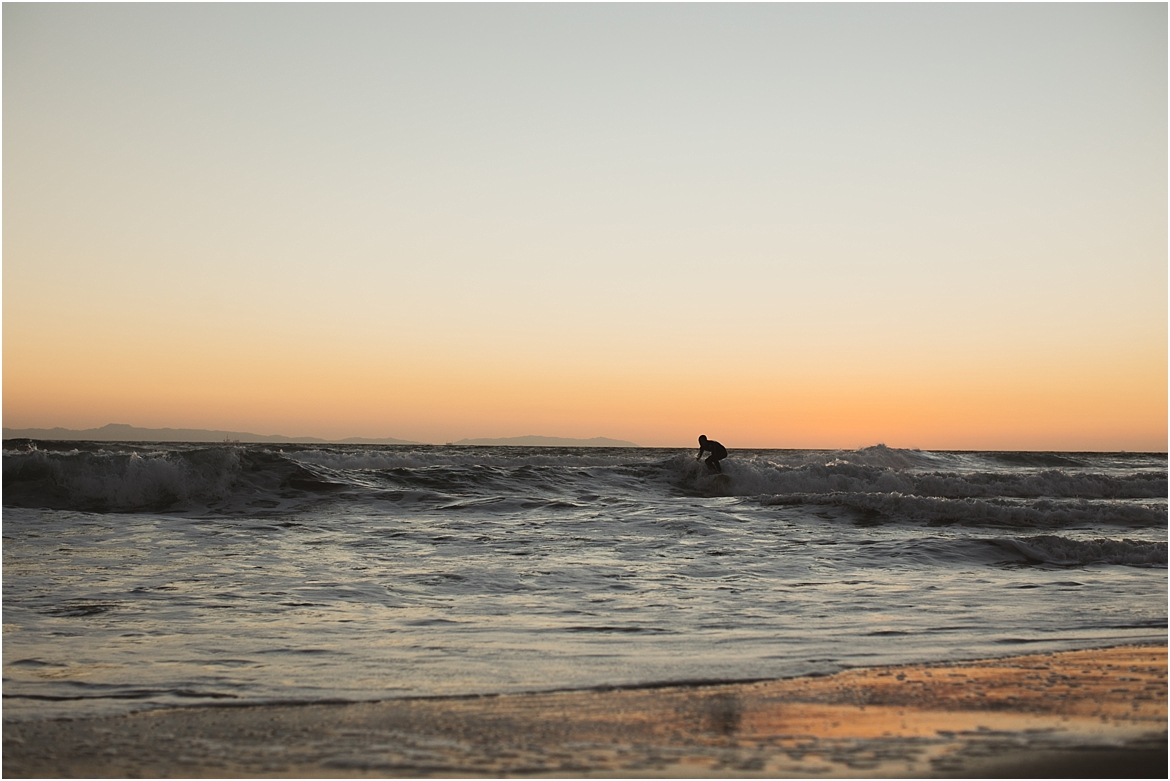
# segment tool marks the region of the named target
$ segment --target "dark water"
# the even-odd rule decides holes
[[[709,476],[690,451],[648,449],[110,444],[8,441],[4,453],[4,717],[10,719],[89,715],[186,704],[378,699],[399,696],[790,676],[876,663],[949,660],[1167,639],[1167,459],[1165,454],[1003,453],[918,452],[876,447],[855,451],[732,451],[723,479]]]

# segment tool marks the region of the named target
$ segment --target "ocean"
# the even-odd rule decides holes
[[[719,478],[694,459],[698,449],[105,443],[9,440],[3,454],[3,716],[7,720],[100,716],[160,707],[322,702],[781,678],[869,665],[961,660],[1167,640],[1167,455],[1135,453],[933,452],[873,446],[854,451],[732,450]]]

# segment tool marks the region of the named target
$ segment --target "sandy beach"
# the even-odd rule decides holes
[[[1167,758],[1167,647],[1163,645],[1079,651],[952,664],[854,669],[830,676],[727,684],[555,692],[485,697],[401,699],[374,703],[175,709],[87,720],[5,723],[4,777],[203,777],[520,776],[1057,777],[1164,777]]]

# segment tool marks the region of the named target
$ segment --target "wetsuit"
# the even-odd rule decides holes
[[[710,451],[711,455],[707,458],[705,462],[708,468],[716,472],[722,472],[719,461],[727,457],[727,449],[717,441],[707,439],[704,437],[699,440],[700,447],[698,457],[701,458],[704,452]]]

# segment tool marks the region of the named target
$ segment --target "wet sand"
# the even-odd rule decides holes
[[[358,704],[194,708],[147,712],[112,718],[4,724],[4,777],[159,777],[552,776],[1023,777],[1166,777],[1167,762],[1167,646],[1161,645],[1034,655],[959,664],[865,668],[830,676],[731,684],[578,691],[483,697],[410,699]]]

